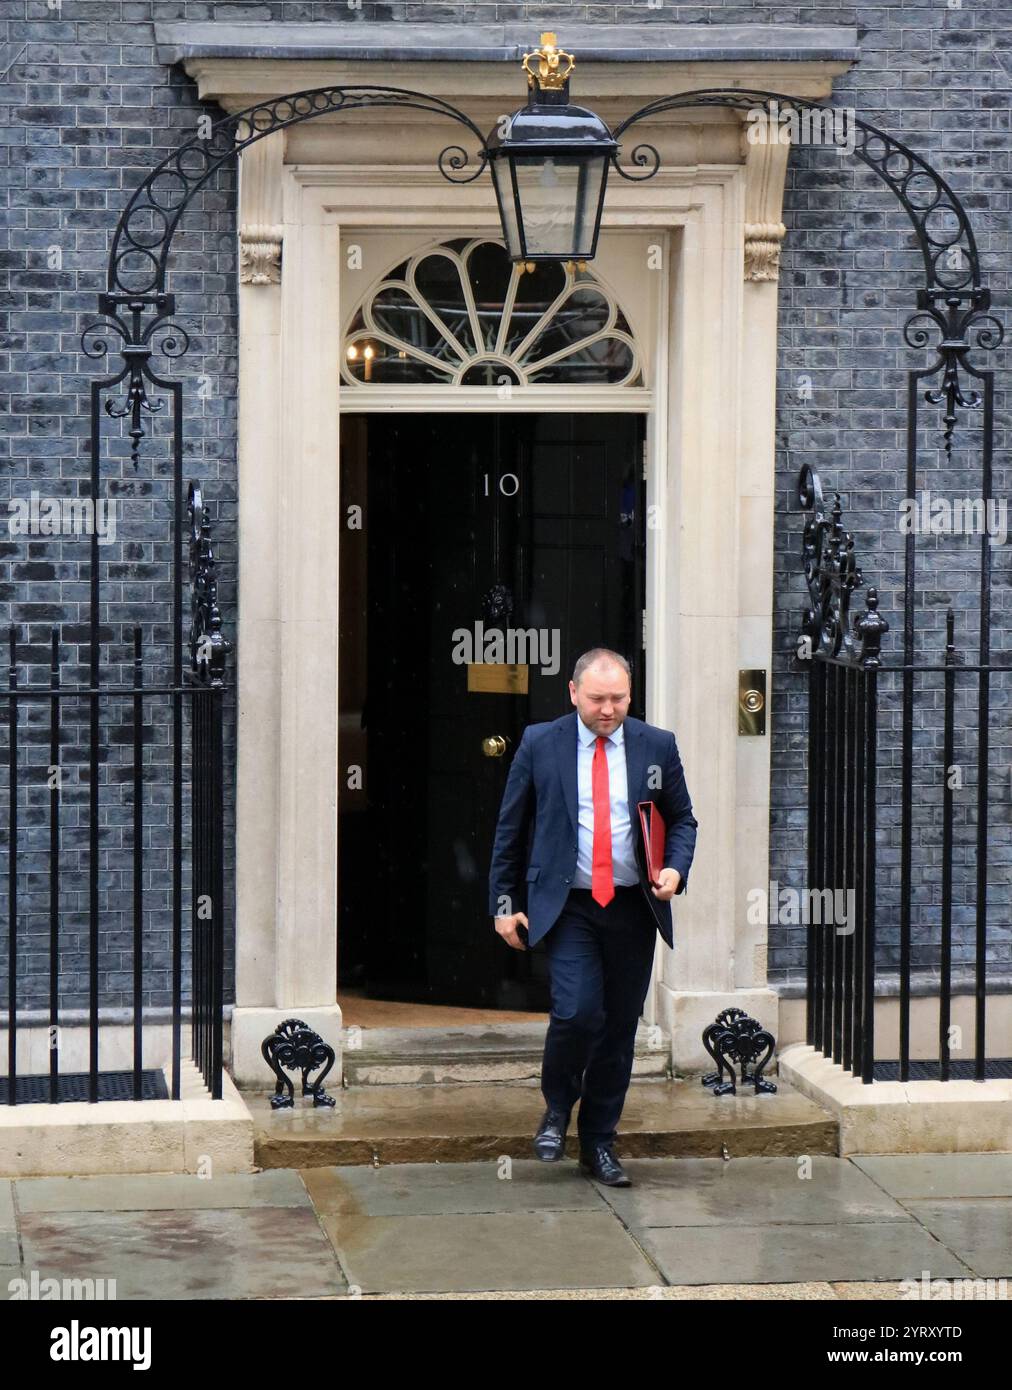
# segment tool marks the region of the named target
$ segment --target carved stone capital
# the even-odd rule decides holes
[[[240,230],[240,283],[259,285],[281,283],[281,253],[283,237],[283,226],[252,224],[242,226]]]
[[[774,281],[778,278],[780,245],[786,234],[786,226],[781,222],[746,222],[744,228],[744,277],[746,281]]]

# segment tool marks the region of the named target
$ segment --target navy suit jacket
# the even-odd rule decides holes
[[[498,818],[489,874],[489,912],[496,917],[524,911],[528,919],[528,941],[531,946],[544,937],[560,915],[576,875],[578,845],[577,715],[576,710],[556,720],[526,727],[509,772]],[[630,813],[640,884],[665,943],[673,947],[671,903],[657,900],[650,890],[637,803],[650,800],[657,804],[667,828],[664,865],[680,871],[679,894],[685,889],[694,851],[697,831],[674,734],[628,716],[623,723]]]

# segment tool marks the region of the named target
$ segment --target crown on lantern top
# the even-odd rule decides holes
[[[558,47],[556,33],[546,32],[541,34],[541,47],[524,55],[522,66],[528,77],[528,85],[531,89],[536,85],[542,90],[562,91],[575,65],[575,57]],[[533,60],[537,60],[536,67],[532,66]]]

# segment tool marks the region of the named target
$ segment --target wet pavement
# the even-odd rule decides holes
[[[114,1281],[118,1299],[375,1298],[391,1297],[678,1298],[896,1299],[910,1296],[910,1279],[1012,1279],[1012,1154],[959,1154],[856,1158],[628,1159],[631,1189],[608,1189],[583,1176],[574,1161],[545,1165],[533,1159],[272,1170],[247,1175],[42,1178],[0,1183],[0,1284],[10,1297],[20,1279]],[[1009,1296],[999,1284],[989,1296]]]

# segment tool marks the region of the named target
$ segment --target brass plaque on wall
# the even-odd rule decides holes
[[[468,692],[524,695],[528,693],[529,666],[525,664],[483,663],[468,664],[467,686]]]

